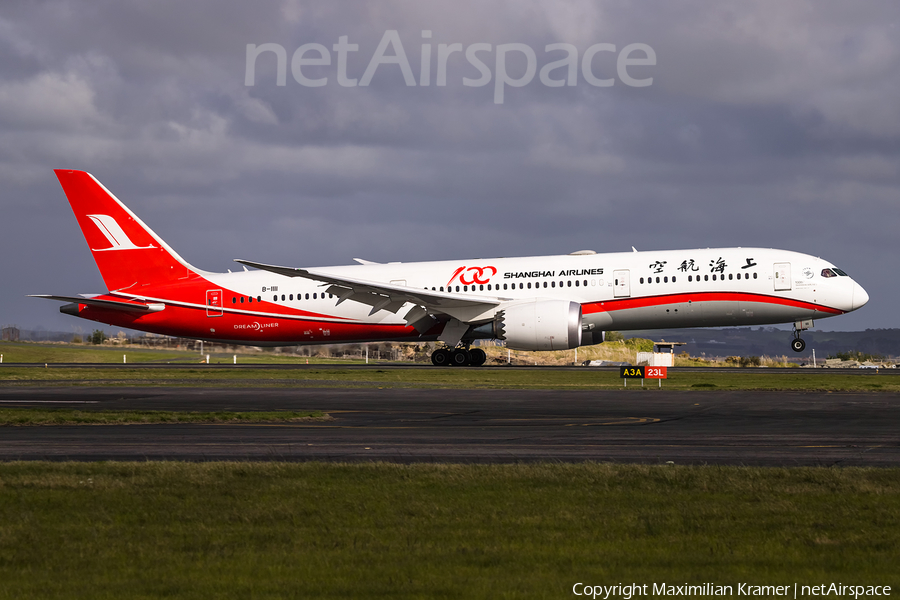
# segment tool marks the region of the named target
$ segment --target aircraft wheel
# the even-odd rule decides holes
[[[481,366],[485,363],[487,358],[486,353],[481,348],[476,348],[469,351],[472,366]]]
[[[797,352],[801,352],[805,349],[806,345],[805,341],[799,338],[795,338],[791,343],[791,347],[793,351]]]
[[[453,366],[465,366],[471,364],[471,358],[469,352],[462,348],[457,348],[450,353],[450,361]]]
[[[432,353],[431,358],[433,365],[438,366],[447,366],[450,364],[451,354],[448,350],[444,349],[439,349]]]

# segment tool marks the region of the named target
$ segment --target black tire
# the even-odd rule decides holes
[[[791,343],[791,347],[794,352],[801,352],[805,349],[806,345],[805,341],[799,338],[795,338]]]
[[[462,348],[457,348],[450,353],[450,363],[454,366],[466,366],[471,364],[471,358],[469,352]]]
[[[451,355],[449,351],[445,349],[439,349],[432,353],[431,358],[433,365],[438,366],[448,366],[450,362]]]
[[[486,362],[487,358],[486,354],[481,348],[470,349],[469,353],[471,358],[471,366],[482,366]]]

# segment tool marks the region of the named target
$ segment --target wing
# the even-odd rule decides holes
[[[371,306],[370,316],[382,309],[396,314],[407,303],[416,305],[403,316],[407,323],[418,330],[427,329],[434,321],[433,315],[440,314],[447,315],[464,323],[473,323],[491,319],[497,306],[506,299],[497,297],[454,294],[367,280],[338,276],[315,269],[306,269],[269,265],[235,258],[238,263],[288,277],[300,277],[330,285],[326,291],[339,297],[337,304],[351,300]]]

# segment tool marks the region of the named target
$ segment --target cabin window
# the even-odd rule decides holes
[[[709,280],[709,276],[708,275],[704,275],[704,281],[708,281]]]
[[[251,303],[253,302],[253,298],[252,297],[248,297],[248,302]]]
[[[313,293],[313,299],[317,299],[317,293]]]
[[[672,278],[672,282],[674,283],[676,282],[676,278],[674,275]]]
[[[509,284],[504,283],[503,285],[503,289],[506,290],[507,290],[507,285]]]
[[[572,281],[570,280],[568,281],[567,282],[567,287],[572,287]]]
[[[274,295],[273,296],[273,302],[277,302],[278,300],[278,295],[276,294]]]
[[[519,290],[524,289],[524,283],[521,283],[520,281],[519,286]]]
[[[483,284],[479,284],[479,291],[484,291],[484,286]]]
[[[531,289],[532,285],[531,282],[528,282],[527,284],[527,288],[530,289]]]
[[[655,280],[656,283],[660,283],[660,278],[658,277],[656,277]]]
[[[457,285],[455,291],[458,292],[460,291],[460,287],[461,286]]]
[[[753,273],[753,278],[756,279],[757,279],[757,273]]]
[[[668,283],[668,278],[666,275],[664,278],[664,283]]]
[[[232,304],[235,304],[236,302],[236,297],[233,297],[232,300]]]
[[[577,287],[579,286],[579,282],[577,279],[575,282],[575,286]]]
[[[551,283],[551,288],[555,288],[556,286],[556,282],[554,281],[552,282]]]

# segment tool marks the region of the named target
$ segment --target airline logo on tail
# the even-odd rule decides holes
[[[112,247],[103,249],[96,249],[92,248],[92,251],[124,250],[141,249],[147,249],[156,248],[152,244],[148,246],[142,247],[135,245],[118,223],[112,216],[106,215],[85,215],[92,220],[110,243]]]

